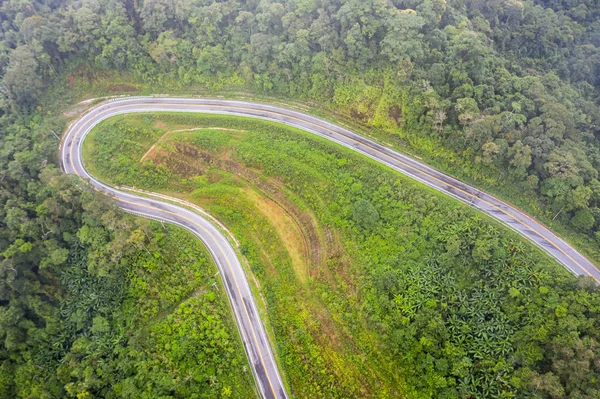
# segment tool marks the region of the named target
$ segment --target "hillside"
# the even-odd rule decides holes
[[[597,316],[590,307],[579,308],[577,297],[589,299],[588,306],[600,300],[593,281],[582,279],[579,283],[563,268],[517,235],[465,206],[355,153],[305,132],[273,123],[238,117],[160,113],[112,117],[96,127],[85,141],[84,160],[92,174],[110,183],[165,193],[197,204],[223,222],[241,242],[241,249],[260,285],[283,368],[297,397],[449,397],[528,396],[556,390],[575,394],[580,388],[560,386],[559,380],[576,378],[589,396],[596,395],[594,363],[598,336],[590,325]],[[575,362],[583,360],[588,374],[575,374]],[[579,359],[585,347],[590,357]],[[577,339],[568,338],[575,328]],[[567,350],[575,357],[562,357]]]
[[[255,98],[293,103],[329,119],[335,119],[506,200],[538,218],[600,265],[600,49],[600,4],[591,0],[294,0],[284,1],[60,0],[6,1],[0,2],[0,398],[253,396],[251,377],[241,365],[245,363],[225,297],[204,284],[214,268],[197,242],[181,231],[130,218],[57,169],[58,136],[84,106],[74,104],[87,98],[118,94],[163,93]],[[269,313],[293,388],[307,396],[489,397],[588,398],[598,397],[597,288],[587,280],[574,278],[521,240],[472,211],[356,157],[295,132],[288,141],[263,143],[260,134],[272,128],[212,119],[210,124],[233,124],[239,132],[171,133],[139,162],[150,147],[144,143],[100,142],[112,164],[97,163],[98,172],[115,181],[133,184],[132,170],[146,187],[185,195],[229,222],[246,245],[244,253],[264,286]],[[248,181],[203,159],[175,165],[172,154],[185,158],[185,150],[205,152],[217,161],[227,147],[235,162],[254,172]],[[171,326],[178,325],[199,349],[231,356],[225,366],[213,357],[199,368],[173,344],[192,345]],[[156,135],[197,125],[167,119],[165,127],[130,120],[132,132]],[[186,312],[211,313],[215,317],[204,324],[184,324]],[[234,218],[242,214],[266,228],[264,238]],[[175,282],[152,267],[168,259]],[[181,269],[187,252],[196,254],[198,264]],[[136,314],[135,300],[155,307],[148,313]],[[284,204],[263,193],[283,189]],[[283,162],[274,160],[270,145],[288,155]],[[204,329],[223,332],[214,342]],[[175,187],[167,186],[164,176],[174,176]],[[307,302],[292,301],[296,289]],[[157,358],[171,366],[161,370]],[[282,308],[288,301],[296,313]]]

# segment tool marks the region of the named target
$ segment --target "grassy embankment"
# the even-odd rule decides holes
[[[456,397],[460,394],[482,392],[519,392],[526,388],[520,378],[543,365],[546,342],[562,332],[558,319],[566,316],[555,309],[568,302],[575,279],[538,249],[498,224],[464,206],[352,152],[298,130],[271,123],[241,118],[188,114],[120,115],[98,125],[85,142],[84,158],[91,173],[106,181],[162,192],[194,202],[221,220],[241,242],[241,251],[261,285],[281,362],[295,394],[301,397]],[[548,329],[544,337],[533,338],[537,327]],[[578,308],[572,317],[584,317]]]

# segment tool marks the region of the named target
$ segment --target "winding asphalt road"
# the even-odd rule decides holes
[[[497,198],[435,170],[417,161],[338,126],[306,114],[269,105],[236,101],[187,98],[146,97],[132,97],[110,101],[94,107],[71,125],[63,137],[60,156],[63,170],[89,180],[95,188],[114,198],[119,206],[130,213],[175,224],[188,229],[204,242],[215,261],[223,280],[235,317],[258,387],[263,398],[288,398],[275,361],[251,291],[241,265],[232,247],[220,231],[204,217],[188,209],[169,203],[120,191],[93,178],[84,167],[81,157],[82,144],[85,137],[94,126],[103,120],[119,114],[147,112],[188,112],[237,115],[274,121],[305,130],[328,139],[356,151],[490,215],[532,241],[575,274],[589,276],[600,284],[600,272],[595,265],[572,247],[534,219]]]

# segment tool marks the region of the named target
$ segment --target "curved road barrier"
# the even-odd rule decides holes
[[[81,157],[82,144],[85,137],[93,127],[103,120],[119,114],[147,112],[188,112],[236,115],[274,121],[308,131],[356,151],[412,178],[490,215],[536,244],[576,275],[588,275],[600,284],[600,272],[593,263],[560,238],[527,214],[488,194],[427,166],[422,163],[338,126],[306,114],[269,105],[236,101],[189,98],[149,97],[132,97],[112,100],[94,107],[71,125],[63,137],[60,153],[62,170],[89,180],[93,187],[114,198],[118,205],[129,213],[175,224],[188,229],[204,242],[214,260],[222,277],[239,330],[261,395],[265,398],[288,398],[246,277],[234,250],[220,231],[210,222],[199,214],[171,203],[120,191],[97,180],[88,173],[83,164]]]

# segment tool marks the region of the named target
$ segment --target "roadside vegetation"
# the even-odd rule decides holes
[[[574,277],[532,245],[508,230],[465,206],[357,154],[302,131],[265,121],[213,115],[156,113],[112,117],[95,128],[85,141],[84,162],[96,176],[112,183],[159,191],[199,204],[225,224],[242,244],[240,249],[260,283],[283,366],[294,394],[300,397],[537,397],[579,394],[590,398],[598,394],[596,361],[600,361],[597,327],[600,297],[592,280]]]
[[[0,270],[4,278],[1,284],[0,339],[2,346],[0,368],[0,398],[47,398],[194,398],[255,397],[254,382],[217,270],[204,247],[194,236],[181,229],[124,214],[105,197],[87,190],[83,183],[52,168],[46,168],[36,186],[29,184],[28,213],[15,208],[7,214],[1,240],[15,240],[1,255]]]
[[[70,315],[65,327],[74,333],[71,350],[65,353],[56,372],[67,393],[83,397],[171,397],[190,398],[255,397],[254,384],[241,341],[215,267],[206,251],[196,237],[181,229],[154,222],[124,217],[111,210],[100,216],[107,223],[105,229],[85,225],[78,233],[78,237],[88,248],[87,253],[74,252],[73,268],[67,268],[61,277],[61,284],[67,288],[66,299],[61,306],[61,314]],[[106,259],[98,259],[98,249],[103,249],[110,260],[119,259],[115,265],[105,265]],[[104,249],[98,245],[109,240],[112,232],[113,238]],[[88,269],[97,262],[100,270]]]

